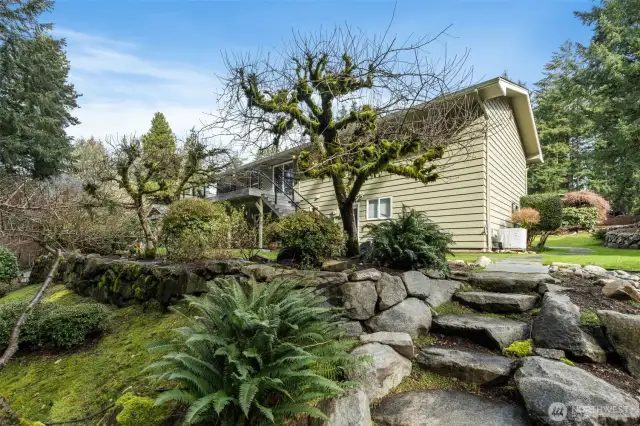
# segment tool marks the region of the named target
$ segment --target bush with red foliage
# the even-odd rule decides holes
[[[523,208],[512,213],[512,221],[517,225],[522,228],[530,230],[534,226],[539,223],[540,219],[540,213],[536,209],[532,208]]]
[[[563,203],[565,207],[595,207],[598,211],[598,216],[601,221],[605,219],[610,208],[609,202],[599,194],[589,191],[581,190],[583,191],[578,191],[566,193],[562,198]]]

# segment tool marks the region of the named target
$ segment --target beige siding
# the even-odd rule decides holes
[[[434,183],[427,185],[400,176],[385,174],[367,181],[360,192],[360,198],[358,202],[360,239],[366,238],[362,228],[367,224],[379,223],[379,220],[367,220],[367,200],[384,197],[392,197],[392,210],[394,218],[400,213],[403,204],[407,206],[427,213],[429,217],[454,235],[455,249],[480,250],[486,249],[486,144],[484,138],[479,138],[466,144],[465,148],[449,150],[442,161],[443,168],[440,173],[440,179]],[[325,215],[337,217],[339,214],[332,184],[329,179],[323,180],[306,180],[299,182],[299,192]]]
[[[497,229],[512,226],[511,215],[514,204],[519,206],[520,197],[527,194],[527,169],[525,156],[509,99],[505,97],[500,97],[485,102],[486,110],[489,117],[488,138],[488,182],[490,221],[490,234],[495,233]]]

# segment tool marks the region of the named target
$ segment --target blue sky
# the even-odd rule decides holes
[[[224,73],[220,54],[225,51],[235,53],[276,50],[290,38],[292,30],[305,32],[347,23],[372,35],[384,32],[389,24],[395,1],[379,0],[362,1],[340,0],[281,1],[149,0],[57,0],[55,10],[46,18],[54,23],[56,34],[67,39],[67,50],[71,65],[71,79],[82,96],[79,102],[81,107],[76,114],[83,123],[69,130],[72,135],[103,137],[114,134],[145,133],[155,110],[164,112],[177,135],[182,135],[190,128],[208,122],[208,114],[216,108],[217,73]],[[531,84],[541,78],[543,67],[553,52],[567,39],[585,43],[591,34],[573,15],[573,11],[589,9],[594,2],[585,0],[398,0],[391,32],[402,37],[434,34],[451,25],[447,33],[433,49],[434,58],[446,51],[450,55],[470,51],[466,66],[472,67],[475,82],[494,77],[506,70],[512,78]]]

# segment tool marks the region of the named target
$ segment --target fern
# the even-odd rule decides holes
[[[283,424],[286,419],[302,415],[323,418],[323,413],[313,406],[317,400],[340,395],[346,389],[356,384],[343,380],[347,372],[358,366],[359,359],[347,354],[351,342],[340,341],[340,312],[323,306],[323,298],[317,296],[312,289],[298,289],[300,282],[283,279],[266,285],[252,282],[241,286],[233,279],[211,282],[208,294],[200,298],[187,297],[188,311],[194,313],[189,326],[178,329],[172,341],[155,343],[150,349],[164,353],[162,359],[150,365],[145,371],[157,373],[151,377],[176,383],[174,388],[163,393],[158,397],[157,404],[175,401],[188,405],[184,422],[190,424],[201,422],[208,424],[225,425]]]
[[[413,209],[409,210],[403,205],[401,215],[396,219],[388,220],[376,225],[368,225],[366,228],[372,243],[371,249],[365,255],[366,260],[375,262],[381,265],[397,269],[407,269],[430,268],[439,270],[448,274],[450,272],[446,258],[453,241],[451,234],[445,232],[436,224],[430,221],[423,212],[419,212]]]

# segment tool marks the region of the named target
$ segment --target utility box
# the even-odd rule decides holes
[[[527,248],[527,230],[523,228],[502,228],[497,231],[503,249],[508,250],[520,250],[525,251]]]

